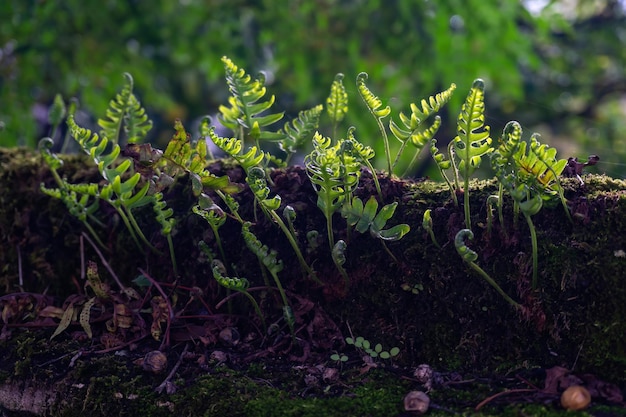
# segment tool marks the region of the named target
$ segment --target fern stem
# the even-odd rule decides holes
[[[148,248],[152,251],[157,254],[162,255],[162,253],[148,241],[129,209],[128,212],[128,218],[138,236]]]
[[[370,171],[374,182],[377,193],[381,201],[382,204],[383,202],[383,196],[379,181],[378,180],[376,171],[368,159],[362,158],[362,161],[367,167]]]
[[[533,290],[537,289],[538,281],[538,243],[537,239],[536,230],[532,221],[530,215],[524,213],[524,217],[525,217],[530,230],[531,235],[532,251],[532,263],[533,267],[532,286]]]
[[[507,294],[502,289],[480,266],[473,262],[468,262],[469,266],[475,271],[479,274],[512,306],[517,309],[522,309],[521,305],[515,301]]]
[[[270,215],[272,218],[279,226],[287,238],[295,253],[300,264],[302,269],[307,273],[307,275],[320,285],[324,285],[311,268],[305,261],[296,241],[290,231],[285,224],[278,214],[274,210],[269,210]]]
[[[166,237],[168,244],[169,251],[175,277],[178,277],[178,272],[177,265],[174,248],[173,241],[171,235],[172,234],[167,233]]]
[[[463,191],[464,197],[464,211],[466,228],[471,229],[470,207],[469,196],[469,178],[467,175],[464,179],[464,187]]]
[[[383,138],[386,157],[388,168],[388,174],[390,177],[393,173],[393,166],[392,168],[390,149],[388,137],[384,126],[381,120],[375,115],[372,110],[372,114],[375,116],[378,126]]]

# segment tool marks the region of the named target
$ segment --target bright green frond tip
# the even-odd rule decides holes
[[[391,112],[391,108],[388,106],[382,108],[382,100],[377,96],[369,89],[365,83],[368,78],[368,73],[362,72],[358,74],[356,83],[357,85],[357,89],[360,95],[370,111],[378,118],[384,118],[388,116]]]
[[[99,136],[108,138],[112,143],[116,144],[120,142],[122,132],[125,133],[127,143],[139,143],[143,141],[153,125],[146,112],[139,101],[133,93],[133,77],[128,73],[123,73],[126,80],[125,85],[120,93],[109,103],[109,107],[106,112],[106,118],[98,120],[98,124],[102,129]]]
[[[222,60],[225,68],[227,82],[231,96],[229,100],[230,107],[219,106],[220,113],[219,120],[223,125],[240,134],[240,140],[246,135],[251,137],[255,140],[263,139],[268,140],[281,140],[283,136],[275,133],[262,131],[261,128],[268,126],[279,121],[283,118],[284,113],[266,113],[274,103],[275,98],[272,94],[265,102],[261,100],[266,95],[265,79],[261,74],[258,79],[254,79],[241,68],[234,64],[229,58],[224,56]]]
[[[332,122],[334,131],[336,130],[336,126],[343,120],[348,111],[348,96],[343,81],[344,75],[341,73],[337,73],[331,87],[330,93],[326,101],[326,110]]]

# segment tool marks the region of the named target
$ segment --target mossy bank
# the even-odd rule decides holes
[[[302,167],[271,171],[272,191],[282,196],[282,204],[294,206],[298,215],[294,225],[307,260],[311,259],[322,286],[303,274],[290,246],[269,219],[258,216],[254,233],[285,262],[280,276],[299,323],[299,348],[287,353],[264,351],[263,360],[284,362],[290,371],[275,380],[253,372],[255,360],[233,361],[233,366],[191,372],[192,364],[184,362],[175,395],[156,394],[152,391],[161,379],[138,371],[130,359],[93,353],[101,342],[81,337],[78,324],[49,343],[54,326],[24,335],[27,317],[13,318],[1,346],[16,362],[2,369],[5,383],[58,389],[58,415],[77,415],[76,397],[92,415],[109,415],[136,407],[152,415],[306,415],[306,407],[343,410],[343,393],[314,389],[311,397],[275,384],[300,365],[330,363],[331,352],[352,352],[343,339],[352,333],[401,351],[387,367],[408,370],[423,362],[437,369],[477,375],[494,373],[505,375],[518,370],[562,366],[616,383],[623,389],[626,384],[626,276],[626,182],[602,176],[563,180],[563,188],[572,217],[570,222],[561,206],[546,207],[533,217],[538,241],[538,289],[531,289],[531,243],[526,223],[512,218],[513,207],[504,205],[504,227],[496,219],[488,230],[486,198],[498,190],[495,181],[470,183],[472,220],[475,239],[466,242],[478,255],[477,262],[524,310],[514,309],[458,256],[454,244],[455,233],[464,226],[463,209],[452,204],[449,188],[429,181],[415,182],[379,177],[384,203],[399,202],[393,222],[410,224],[411,230],[402,240],[386,244],[396,261],[368,234],[345,235],[338,217],[336,235],[350,240],[344,268],[350,279],[347,286],[324,246],[307,246],[306,231],[325,233],[326,220],[315,204],[316,195]],[[40,193],[40,183],[51,183],[49,172],[39,156],[21,149],[0,150],[0,290],[5,297],[19,293],[47,294],[58,307],[81,287],[81,262],[100,259],[93,248],[81,241],[82,226],[61,203]],[[190,213],[194,198],[183,176],[166,193],[176,219],[176,230],[172,236],[179,261],[179,277],[173,277],[168,257],[138,250],[113,214],[104,210],[98,214],[106,226],[107,262],[127,286],[139,275],[138,268],[147,269],[159,283],[201,288],[211,309],[226,296],[214,284],[210,265],[196,244],[201,239],[216,247],[206,223]],[[396,385],[373,386],[375,371],[356,383],[353,375],[342,376],[348,398],[359,399],[371,394],[356,415],[400,415],[401,399],[412,384],[395,377]],[[227,321],[214,325],[214,340],[187,338],[195,354],[207,355],[225,345],[216,335],[225,327],[237,328],[243,340],[255,332],[255,313],[243,297],[232,297],[228,313],[226,302],[214,315],[229,315]],[[246,252],[238,228],[227,223],[220,232],[229,262],[254,287],[267,286],[256,259]],[[75,182],[97,182],[98,172],[79,156],[65,158],[63,174]],[[135,213],[147,237],[160,249],[168,250],[152,217],[142,218],[142,208]],[[243,183],[243,170],[219,160],[210,167],[217,175],[227,174],[233,183]],[[253,199],[247,188],[235,196],[245,217],[255,219]],[[268,298],[261,305],[268,322],[281,320],[280,304]],[[365,200],[377,192],[367,172],[354,194]],[[439,249],[421,224],[426,209],[432,210],[433,230]],[[49,348],[48,354],[29,361],[24,336],[33,350]],[[137,355],[159,345],[148,337],[134,348]],[[55,366],[67,367],[74,358],[73,369],[60,380],[47,380],[62,373]],[[255,353],[231,347],[233,357],[251,358]],[[103,332],[104,324],[93,323],[94,332]],[[84,351],[89,360],[74,356]],[[260,349],[253,341],[244,346]],[[54,350],[63,346],[69,350],[64,353]],[[170,347],[180,354],[180,344]]]

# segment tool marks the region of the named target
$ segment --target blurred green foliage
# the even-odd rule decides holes
[[[407,110],[410,103],[441,91],[454,82],[465,92],[476,77],[486,79],[488,119],[496,132],[513,117],[526,126],[543,123],[557,124],[556,133],[574,120],[582,144],[587,137],[605,137],[604,126],[617,126],[603,121],[616,111],[596,113],[597,83],[610,76],[625,82],[625,71],[623,11],[616,0],[596,1],[593,9],[571,0],[550,1],[540,14],[531,14],[519,0],[185,0],[124,1],[104,0],[6,0],[0,3],[0,118],[0,146],[33,145],[46,131],[47,110],[56,93],[79,99],[80,107],[88,114],[102,114],[121,83],[124,71],[134,75],[135,89],[156,124],[154,141],[162,145],[171,136],[173,123],[177,117],[188,123],[224,105],[228,92],[224,84],[221,57],[227,55],[252,74],[264,70],[271,93],[276,95],[278,108],[295,118],[299,110],[323,103],[336,73],[343,72],[352,108],[360,106],[353,81],[360,71],[369,72],[369,87],[397,112]],[[344,126],[356,125],[359,139],[375,147],[381,156],[377,129],[365,112],[351,111]],[[458,113],[463,94],[457,94],[446,109],[451,114]],[[449,141],[454,123],[444,123],[441,138]],[[572,103],[584,102],[587,113],[572,111]],[[563,4],[568,4],[574,16],[564,16]],[[598,15],[605,17],[604,25],[593,24]]]

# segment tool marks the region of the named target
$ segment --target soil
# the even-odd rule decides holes
[[[404,409],[403,398],[412,390],[426,391],[432,403],[428,415],[558,415],[565,413],[558,398],[571,385],[584,385],[593,397],[587,412],[594,416],[626,415],[623,397],[626,382],[626,287],[623,282],[626,260],[626,182],[599,175],[562,179],[571,221],[558,201],[532,217],[538,236],[539,285],[533,290],[530,230],[522,217],[515,218],[510,203],[504,204],[504,224],[496,216],[488,225],[486,199],[497,191],[496,181],[473,181],[469,190],[474,236],[465,243],[479,255],[476,261],[521,308],[513,307],[456,253],[454,235],[464,227],[463,208],[455,205],[445,184],[426,180],[408,181],[379,175],[384,204],[399,203],[387,227],[405,222],[412,230],[399,241],[384,244],[377,238],[348,229],[342,216],[333,217],[334,237],[347,241],[345,280],[332,260],[326,237],[326,220],[316,204],[316,195],[303,167],[271,171],[271,192],[281,196],[281,209],[292,205],[297,243],[317,279],[304,272],[283,232],[254,204],[251,192],[245,187],[235,195],[241,217],[251,221],[253,234],[284,263],[278,275],[292,311],[287,316],[275,280],[243,242],[240,224],[230,217],[219,230],[225,274],[249,280],[247,294],[221,287],[213,277],[211,259],[197,244],[203,240],[213,254],[220,253],[217,238],[204,220],[191,212],[196,201],[188,178],[182,176],[164,195],[176,218],[173,240],[179,272],[175,275],[166,244],[149,206],[134,211],[140,226],[159,253],[136,246],[112,208],[102,205],[96,215],[105,226],[98,229],[106,248],[90,243],[89,235],[61,202],[41,194],[40,183],[55,186],[48,170],[37,155],[22,149],[0,150],[0,301],[2,328],[0,339],[0,409],[6,415],[90,415],[391,416],[414,415]],[[65,158],[63,174],[74,183],[99,181],[97,170],[79,156]],[[226,161],[216,161],[209,169],[243,186],[244,171]],[[355,195],[365,201],[376,192],[370,173],[364,172]],[[434,241],[421,223],[426,209],[432,210]],[[393,347],[400,354],[385,358]],[[256,311],[249,296],[260,306]]]

